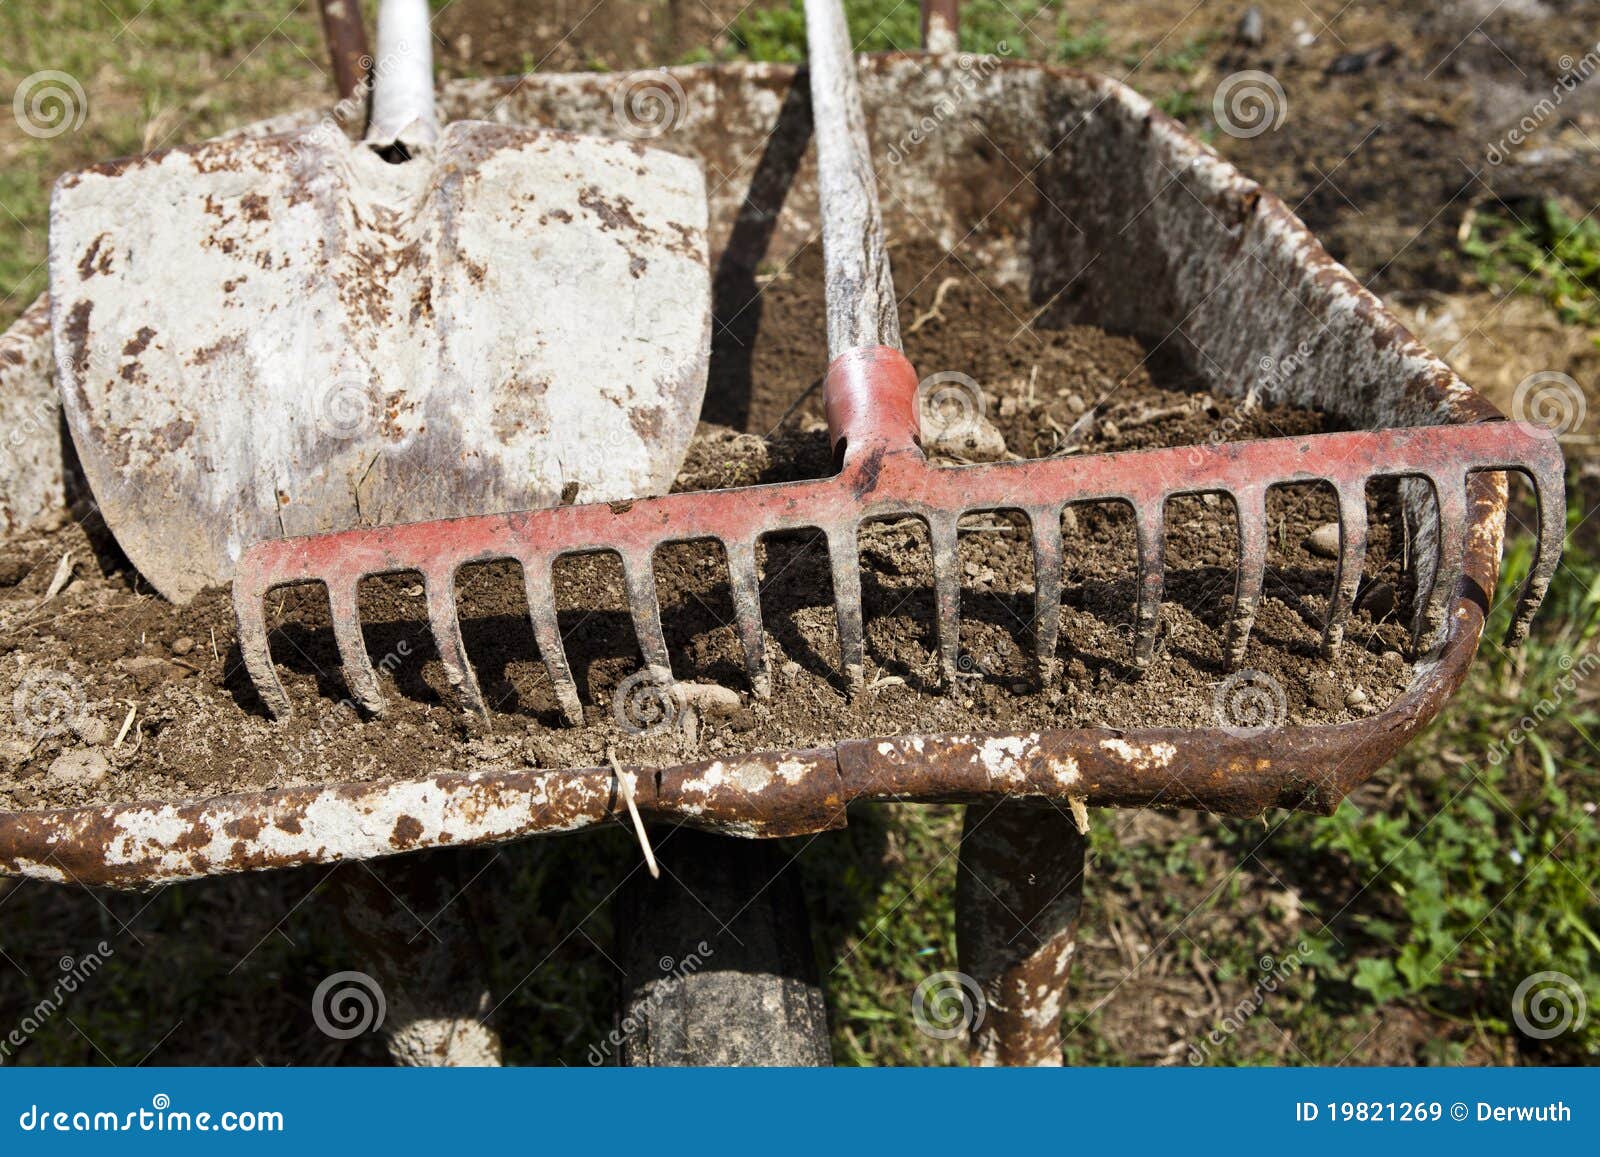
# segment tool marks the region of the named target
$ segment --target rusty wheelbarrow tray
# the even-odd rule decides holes
[[[860,74],[890,233],[960,247],[963,260],[1052,303],[1050,322],[1084,321],[1172,344],[1214,389],[1242,395],[1253,388],[1365,428],[1489,421],[1501,415],[1422,346],[1325,251],[1290,210],[1129,89],[1109,79],[1027,62],[896,53],[867,60]],[[1476,474],[1469,483],[1470,525],[1463,583],[1442,637],[1414,665],[1411,685],[1382,713],[1353,723],[1241,733],[1220,728],[1085,729],[845,740],[827,747],[628,771],[645,818],[756,838],[842,828],[851,801],[954,802],[1029,796],[1107,806],[1173,806],[1244,816],[1275,806],[1328,813],[1435,716],[1466,675],[1494,594],[1508,503],[1504,474]],[[0,815],[0,872],[132,889],[207,875],[390,855],[415,849],[489,843],[628,820],[611,768],[512,769],[246,793],[176,804],[138,803]],[[756,264],[792,252],[814,235],[818,216],[805,78],[792,66],[735,64],[604,75],[544,75],[451,83],[440,92],[441,113],[615,135],[632,96],[645,89],[667,102],[667,114],[648,125],[652,144],[701,158],[711,187],[711,241],[725,316],[756,296]],[[0,376],[8,407],[27,407],[36,384],[37,319],[31,313],[12,330]],[[0,493],[0,510],[13,526],[41,514]],[[1423,492],[1407,490],[1408,517],[1426,535]],[[1268,381],[1271,368],[1290,358],[1305,372]],[[39,422],[38,454],[48,458],[54,422]],[[33,486],[35,508],[69,486]]]

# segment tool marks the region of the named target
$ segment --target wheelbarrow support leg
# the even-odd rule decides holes
[[[345,929],[357,948],[363,968],[371,973],[384,993],[386,1012],[383,1029],[389,1053],[397,1065],[414,1067],[497,1066],[502,1062],[499,1033],[484,1021],[491,1004],[482,951],[474,933],[466,900],[459,893],[461,853],[434,853],[343,865],[333,875],[333,892]]]
[[[1086,842],[1068,809],[1048,802],[1008,799],[967,807],[960,854],[956,900],[957,941],[960,969],[980,986],[984,999],[983,1015],[974,1018],[970,1039],[971,1060],[980,1065],[1061,1065],[1060,1019],[1081,908]]]

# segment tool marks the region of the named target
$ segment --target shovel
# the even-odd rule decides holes
[[[372,110],[365,141],[351,143],[331,120],[302,133],[207,142],[66,174],[56,184],[51,207],[50,274],[53,337],[64,415],[102,515],[129,559],[162,595],[182,604],[206,587],[230,581],[245,546],[267,539],[368,526],[662,493],[669,488],[701,409],[709,355],[711,290],[704,177],[696,161],[626,142],[473,121],[436,123],[427,0],[385,0],[380,9]]]

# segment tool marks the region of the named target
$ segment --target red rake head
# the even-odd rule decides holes
[[[1276,485],[1325,482],[1337,491],[1342,533],[1336,581],[1324,633],[1325,651],[1337,649],[1354,603],[1366,546],[1366,485],[1374,477],[1426,478],[1436,499],[1438,556],[1429,593],[1418,616],[1418,637],[1436,638],[1462,577],[1469,527],[1468,476],[1481,471],[1513,471],[1530,478],[1539,508],[1538,551],[1509,629],[1510,642],[1520,642],[1557,566],[1565,523],[1564,464],[1554,437],[1530,425],[1508,422],[1366,431],[949,468],[929,466],[918,445],[917,378],[905,356],[885,346],[851,350],[833,361],[825,381],[826,414],[841,471],[825,479],[357,530],[258,543],[242,557],[233,588],[240,643],[249,673],[273,715],[288,716],[291,705],[270,659],[263,596],[277,585],[325,582],[346,683],[363,708],[380,714],[384,706],[357,619],[357,585],[366,576],[416,570],[424,576],[428,616],[448,678],[471,710],[486,710],[465,650],[455,602],[455,573],[465,564],[512,558],[522,566],[535,639],[567,720],[579,724],[583,714],[558,631],[552,567],[562,555],[605,550],[618,553],[645,664],[671,678],[652,565],[656,549],[673,542],[715,538],[726,550],[739,635],[752,688],[763,698],[771,691],[763,640],[755,546],[762,534],[815,527],[828,539],[842,663],[853,687],[865,671],[857,530],[864,521],[906,515],[924,519],[931,538],[940,658],[947,682],[957,671],[960,592],[956,526],[963,513],[1018,509],[1030,521],[1036,574],[1033,630],[1041,679],[1053,680],[1062,591],[1061,515],[1070,502],[1121,500],[1134,508],[1140,582],[1132,660],[1136,669],[1148,666],[1155,650],[1162,593],[1165,501],[1183,494],[1228,493],[1238,510],[1241,555],[1225,652],[1230,667],[1242,664],[1262,589],[1267,553],[1266,492]]]

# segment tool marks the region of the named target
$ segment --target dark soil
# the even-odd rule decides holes
[[[870,690],[852,701],[840,676],[826,552],[818,534],[771,536],[758,552],[775,693],[765,702],[748,696],[721,551],[692,543],[665,548],[657,559],[658,589],[676,677],[739,691],[740,706],[715,716],[703,711],[655,734],[633,734],[613,691],[641,665],[614,555],[564,558],[556,570],[562,632],[587,713],[585,727],[564,728],[530,629],[516,566],[497,563],[464,571],[459,587],[466,643],[491,708],[488,725],[457,707],[428,634],[417,575],[367,580],[361,620],[390,705],[383,720],[365,720],[347,702],[320,586],[278,591],[269,599],[274,653],[297,712],[286,724],[265,718],[239,663],[228,591],[211,590],[183,609],[156,598],[77,524],[0,549],[0,614],[5,616],[0,694],[14,698],[19,732],[1,751],[0,806],[24,809],[134,799],[183,799],[278,786],[514,766],[588,766],[616,754],[647,765],[880,734],[1218,724],[1221,640],[1231,599],[1237,538],[1231,502],[1214,495],[1173,501],[1169,510],[1164,628],[1155,666],[1138,678],[1128,664],[1135,585],[1132,512],[1111,503],[1070,507],[1063,526],[1068,561],[1058,691],[1038,685],[1028,634],[1034,582],[1025,522],[1003,512],[963,520],[961,675],[945,690],[936,665],[931,566],[924,526],[915,520],[865,525],[860,534]],[[975,378],[1011,456],[1040,457],[1076,444],[1078,453],[1203,442],[1224,422],[1244,438],[1322,431],[1324,416],[1282,407],[1249,407],[1205,392],[1181,367],[1148,357],[1136,341],[1089,327],[1032,331],[1027,301],[940,267],[941,253],[895,250],[897,277],[917,287],[903,307],[908,352],[922,373],[957,369]],[[1335,517],[1331,494],[1300,488],[1273,492],[1267,589],[1246,663],[1270,679],[1288,722],[1334,723],[1382,708],[1406,684],[1404,596],[1393,502],[1374,494],[1368,582],[1402,590],[1382,622],[1361,610],[1340,658],[1328,663],[1316,651],[1334,565],[1303,547],[1308,533]],[[818,253],[811,251],[769,279],[746,387],[719,353],[706,409],[713,411],[742,388],[751,434],[703,422],[685,460],[677,489],[748,485],[824,475],[831,467],[815,384],[824,364]],[[73,777],[61,753],[87,748],[106,756],[105,776]],[[76,576],[54,599],[42,601],[60,559],[70,551]]]

